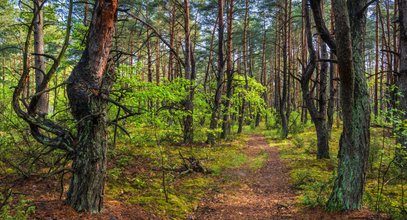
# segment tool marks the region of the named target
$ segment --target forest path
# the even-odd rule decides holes
[[[250,136],[247,146],[243,151],[250,158],[254,158],[261,154],[267,153],[268,157],[266,162],[262,168],[255,170],[247,165],[237,170],[233,170],[227,174],[235,178],[240,182],[238,189],[230,189],[216,195],[212,198],[203,201],[195,214],[194,219],[285,219],[296,218],[293,216],[296,197],[294,191],[290,187],[289,178],[289,170],[280,159],[278,150],[269,146],[264,136],[255,134]]]

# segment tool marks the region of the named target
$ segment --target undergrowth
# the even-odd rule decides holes
[[[150,212],[162,217],[173,219],[184,219],[188,213],[190,213],[197,208],[200,200],[209,193],[215,193],[219,192],[228,185],[239,185],[238,181],[224,173],[226,169],[237,169],[245,165],[249,166],[253,171],[259,169],[265,165],[268,155],[265,151],[260,153],[254,157],[250,157],[243,153],[243,149],[246,145],[248,135],[242,135],[237,138],[228,142],[224,142],[212,147],[207,145],[192,146],[185,146],[173,145],[166,143],[162,143],[158,146],[149,143],[144,140],[143,145],[134,146],[134,140],[129,139],[129,143],[118,143],[109,161],[115,161],[110,165],[112,168],[108,170],[107,196],[127,203],[140,205]],[[183,158],[188,158],[193,157],[200,161],[201,165],[209,171],[209,174],[198,173],[190,172],[186,173],[180,172],[183,162]]]
[[[330,153],[331,159],[317,160],[316,155],[317,143],[315,129],[312,127],[305,127],[302,131],[291,136],[285,140],[280,139],[279,129],[265,130],[261,131],[269,140],[270,146],[278,148],[282,159],[289,166],[292,186],[299,191],[298,202],[307,207],[315,207],[319,206],[324,207],[330,195],[335,178],[338,161],[337,157],[341,128],[334,126],[330,143]],[[405,173],[394,161],[394,151],[395,140],[385,129],[379,128],[371,128],[371,148],[369,158],[369,167],[367,173],[367,181],[364,196],[364,206],[369,209],[376,212],[389,214],[393,219],[407,219],[407,208],[405,190]]]

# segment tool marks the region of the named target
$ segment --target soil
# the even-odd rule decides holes
[[[249,140],[245,152],[249,157],[254,157],[263,151],[267,152],[269,156],[265,166],[255,172],[248,165],[238,170],[233,170],[225,175],[230,175],[241,183],[238,187],[222,190],[222,192],[213,195],[209,198],[203,200],[195,213],[188,218],[193,219],[232,219],[230,220],[245,219],[312,219],[376,219],[373,213],[367,210],[342,213],[327,213],[321,208],[310,209],[299,206],[295,190],[290,187],[290,180],[288,167],[280,159],[278,150],[269,146],[263,135],[252,135]]]

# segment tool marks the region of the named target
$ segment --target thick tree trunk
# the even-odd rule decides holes
[[[343,115],[343,132],[341,136],[340,143],[338,175],[335,181],[333,190],[327,205],[329,210],[352,210],[361,208],[365,181],[370,137],[369,129],[370,123],[370,112],[369,97],[364,68],[364,54],[363,47],[366,13],[363,9],[367,2],[366,0],[335,0],[333,3],[335,18],[336,35],[337,45],[342,45],[337,48],[338,65],[341,82],[341,100]]]
[[[211,120],[210,125],[210,130],[211,130],[208,134],[208,138],[207,142],[211,144],[215,144],[215,137],[216,139],[215,130],[218,125],[219,113],[220,109],[222,92],[223,88],[224,70],[224,41],[223,43],[224,35],[224,21],[223,16],[224,10],[223,8],[224,0],[218,0],[218,27],[219,25],[218,34],[218,63],[217,80],[217,84],[215,93],[214,106],[212,110]]]
[[[39,88],[43,81],[46,71],[44,55],[44,39],[43,26],[44,22],[43,7],[43,0],[34,0],[34,13],[35,17],[34,26],[34,43],[35,63],[35,77],[36,93],[40,92]],[[49,92],[44,92],[46,93],[41,94],[37,103],[35,111],[37,114],[43,117],[48,114],[49,98]]]
[[[77,127],[78,141],[75,147],[76,151],[72,166],[73,172],[69,189],[67,196],[67,203],[78,211],[100,212],[103,207],[104,189],[106,170],[107,133],[106,124],[106,110],[107,102],[105,97],[108,96],[111,86],[113,73],[108,62],[117,16],[117,8],[118,4],[117,0],[98,0],[95,4],[94,14],[89,31],[86,47],[79,62],[75,67],[68,80],[67,92],[73,116],[78,123]]]

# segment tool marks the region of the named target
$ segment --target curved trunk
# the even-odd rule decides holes
[[[77,142],[75,148],[76,149],[72,166],[73,172],[69,189],[67,196],[67,203],[78,211],[100,212],[103,207],[104,185],[106,170],[107,135],[106,124],[106,114],[107,98],[112,84],[113,66],[108,64],[108,61],[114,32],[117,13],[117,0],[101,0],[96,1],[93,18],[89,31],[86,47],[79,62],[75,67],[68,80],[67,91],[72,114],[77,122]]]

